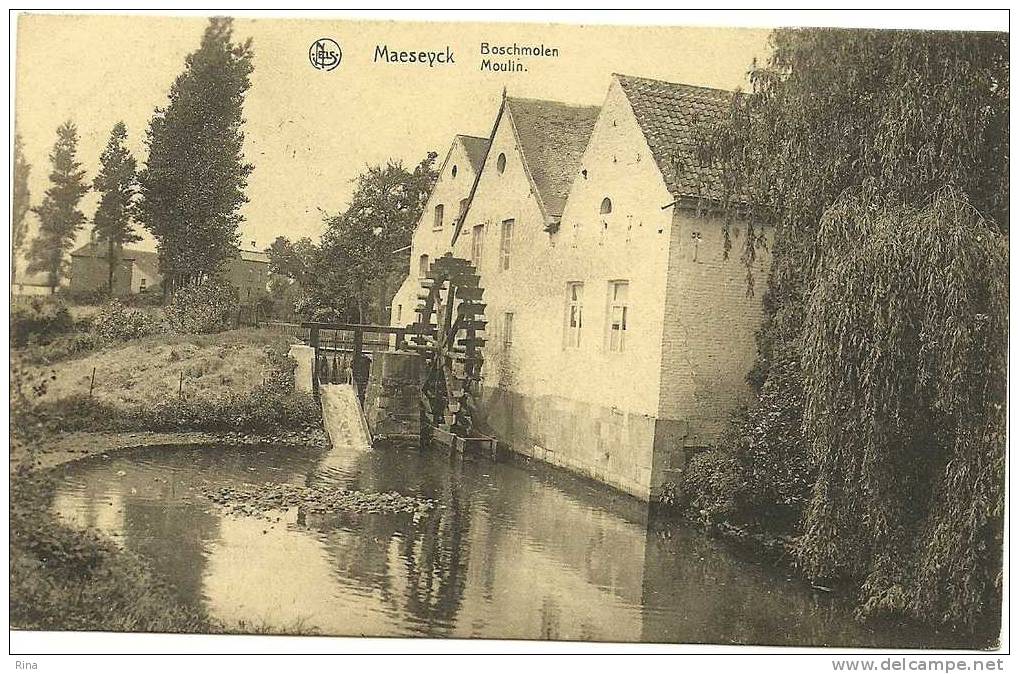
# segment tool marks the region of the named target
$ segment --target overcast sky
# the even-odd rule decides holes
[[[235,41],[253,38],[254,72],[245,104],[245,155],[255,168],[249,183],[241,241],[265,247],[278,235],[316,237],[321,233],[323,213],[341,212],[350,196],[353,178],[366,166],[395,158],[412,167],[431,149],[443,156],[455,133],[488,136],[504,86],[510,95],[545,98],[580,104],[601,104],[613,72],[721,88],[743,87],[749,63],[766,55],[766,30],[689,28],[656,28],[520,24],[356,22],[328,20],[237,19],[234,26]],[[130,147],[142,165],[145,159],[144,134],[155,107],[166,105],[169,86],[182,69],[185,56],[197,48],[207,20],[193,17],[21,15],[17,28],[16,123],[32,167],[30,185],[33,205],[39,203],[47,186],[48,158],[59,123],[72,119],[80,131],[79,157],[91,181],[98,169],[98,158],[113,125],[120,119],[128,126]],[[481,72],[480,43],[543,45],[559,49],[559,58],[521,58],[528,72],[504,73]],[[453,50],[455,65],[434,67],[372,63],[377,44],[400,50]],[[343,47],[342,63],[329,73],[314,69],[307,58],[310,45],[320,37],[331,37]],[[90,220],[98,199],[91,193],[82,206]],[[78,239],[87,241],[89,224]],[[141,247],[154,248],[149,239]]]

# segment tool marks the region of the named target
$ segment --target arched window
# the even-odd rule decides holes
[[[506,157],[505,153],[500,153],[497,160],[497,169],[500,174],[504,172],[506,167]]]
[[[429,258],[427,254],[422,254],[419,259],[419,277],[423,278],[427,275],[429,268]]]
[[[444,207],[442,204],[439,204],[434,207],[434,214],[433,229],[440,229],[443,227]]]
[[[454,178],[456,177],[458,172],[458,168],[457,165],[453,165],[451,172],[452,177]]]
[[[612,204],[611,200],[606,196],[601,202],[600,211],[601,214],[610,214],[612,211]]]

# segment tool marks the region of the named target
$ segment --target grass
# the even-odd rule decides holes
[[[184,395],[196,396],[251,392],[261,384],[264,376],[264,346],[285,345],[288,341],[285,336],[267,330],[246,328],[207,335],[187,335],[157,334],[130,341],[112,343],[97,350],[52,363],[33,362],[31,358],[25,359],[22,369],[27,382],[38,390],[34,403],[48,403],[89,393],[93,370],[95,374],[95,384],[92,394],[97,402],[122,409],[154,405],[178,395],[182,374]]]

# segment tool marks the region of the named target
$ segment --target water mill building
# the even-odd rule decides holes
[[[739,255],[747,236],[768,236],[723,208],[717,172],[699,159],[698,142],[727,113],[731,92],[615,74],[601,107],[504,96],[488,138],[456,136],[413,237],[409,274],[392,302],[393,325],[413,323],[413,309],[428,262],[447,252],[474,262],[484,291],[486,327],[480,413],[487,428],[512,451],[591,477],[646,501],[663,483],[676,481],[691,452],[713,445],[733,407],[748,394],[746,377],[755,357],[754,335],[761,318],[760,294],[771,258],[762,248],[749,269],[757,295],[749,291],[747,266]],[[726,255],[726,229],[733,254]]]

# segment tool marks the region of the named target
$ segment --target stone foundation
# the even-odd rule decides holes
[[[684,464],[685,424],[553,396],[528,396],[501,388],[485,387],[481,406],[483,422],[493,434],[512,451],[568,470],[606,484],[645,501],[649,500],[656,489]]]
[[[418,435],[420,431],[419,401],[422,360],[416,353],[393,351],[373,353],[373,362],[365,396],[364,411],[373,438],[382,438]]]

